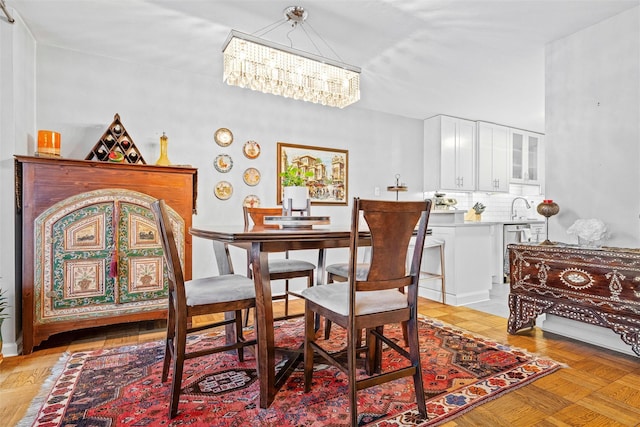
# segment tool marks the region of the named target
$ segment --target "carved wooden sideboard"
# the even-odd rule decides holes
[[[640,357],[640,250],[611,248],[589,248],[565,245],[537,245],[513,244],[508,246],[510,267],[510,283],[508,332],[512,334],[523,328],[533,327],[538,315],[545,313],[611,329]]]
[[[172,226],[177,237],[186,278],[191,278],[192,242],[189,232],[197,194],[197,169],[184,167],[169,167],[21,156],[15,156],[17,285],[22,299],[22,350],[25,355],[50,336],[65,331],[126,322],[166,318],[167,284],[162,250],[150,205],[156,199],[165,199],[170,208]]]

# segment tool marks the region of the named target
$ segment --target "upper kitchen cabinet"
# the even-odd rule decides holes
[[[477,168],[478,174],[478,184],[477,188],[479,191],[498,192],[509,192],[509,128],[496,124],[485,122],[477,122],[478,160]]]
[[[474,191],[476,187],[476,177],[475,170],[476,162],[475,149],[476,125],[473,121],[447,116],[439,115],[425,120],[424,124],[425,136],[424,162],[425,166],[424,191],[435,190]]]
[[[544,135],[537,133],[516,129],[510,129],[510,145],[511,154],[510,179],[511,183],[540,185],[542,192],[544,181]]]

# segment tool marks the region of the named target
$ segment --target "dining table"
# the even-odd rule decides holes
[[[248,250],[252,268],[256,294],[256,314],[255,331],[257,338],[257,365],[260,393],[259,402],[260,408],[269,408],[278,391],[302,359],[301,349],[282,349],[275,347],[274,318],[268,258],[269,253],[291,250],[301,250],[318,249],[318,261],[316,275],[316,285],[324,284],[326,249],[333,248],[348,247],[350,240],[350,225],[331,225],[300,227],[260,227],[248,228],[241,225],[198,225],[190,228],[190,234],[195,237],[212,240],[214,252],[219,274],[233,274],[233,266],[227,248],[228,244]],[[276,373],[276,351],[289,350],[290,356],[281,368]],[[370,234],[364,230],[359,237],[359,245],[369,245]],[[227,339],[233,339],[233,324],[227,328]]]

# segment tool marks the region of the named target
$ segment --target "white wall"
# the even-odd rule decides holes
[[[606,243],[611,246],[636,247],[640,245],[640,110],[640,6],[632,9],[572,35],[549,44],[546,51],[546,196],[559,204],[561,213],[550,219],[550,239],[576,243],[576,238],[565,233],[577,218],[600,218],[608,225],[612,238]]]
[[[16,301],[15,281],[17,272],[15,268],[15,254],[13,250],[14,234],[14,154],[26,154],[26,145],[33,144],[35,123],[34,107],[35,93],[35,42],[20,17],[13,11],[12,15],[16,20],[14,24],[10,24],[5,20],[0,19],[0,199],[0,241],[4,247],[0,251],[0,289],[6,291],[10,303],[9,318],[3,322],[2,329],[3,345],[2,354],[7,355],[17,354],[16,319],[21,316],[20,308]]]
[[[606,245],[637,248],[640,244],[639,216],[640,212],[640,127],[640,6],[565,38],[548,44],[546,54],[546,181],[547,197],[559,203],[560,213],[549,221],[551,239],[574,243],[577,239],[566,234],[566,230],[577,218],[600,218],[606,223],[611,235]],[[620,340],[618,335],[608,329],[592,326],[548,314],[542,326],[544,330],[631,354],[631,350]]]

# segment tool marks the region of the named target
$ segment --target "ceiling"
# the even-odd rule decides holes
[[[211,74],[222,79],[222,45],[231,29],[253,33],[284,18],[282,12],[289,5],[303,6],[309,12],[306,27],[316,31],[322,38],[313,37],[322,55],[361,67],[361,100],[349,108],[362,108],[422,119],[441,113],[477,120],[486,120],[531,130],[544,131],[544,48],[546,43],[564,37],[640,4],[640,0],[328,0],[320,1],[228,0],[5,0],[7,6],[30,30],[38,43],[128,61],[182,70],[187,73]],[[318,54],[306,34],[298,29],[289,34],[293,47]],[[287,32],[292,28],[283,25],[263,37],[288,46]],[[323,40],[339,57],[324,45]]]

